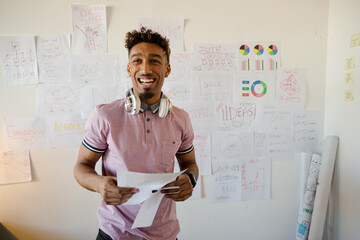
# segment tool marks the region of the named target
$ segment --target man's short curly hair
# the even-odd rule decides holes
[[[138,30],[134,30],[131,32],[126,33],[125,42],[125,46],[128,50],[129,55],[131,50],[136,44],[144,42],[157,44],[159,46],[165,51],[168,63],[170,62],[170,53],[171,51],[169,45],[169,40],[165,37],[162,36],[158,33],[144,27],[141,27],[139,31]]]

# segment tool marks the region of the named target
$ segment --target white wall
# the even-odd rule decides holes
[[[328,0],[247,0],[227,0],[223,1],[195,0],[172,1],[168,0],[146,0],[130,1],[108,0],[103,1],[77,0],[76,4],[104,4],[108,6],[108,35],[109,53],[120,54],[120,58],[126,58],[126,52],[123,46],[123,40],[126,32],[136,27],[136,17],[185,17],[185,50],[192,51],[194,42],[223,43],[235,43],[239,40],[280,40],[282,66],[307,68],[307,98],[306,109],[323,111],[324,107],[328,20]],[[77,156],[77,148],[49,150],[31,150],[34,182],[0,186],[0,219],[20,240],[49,239],[55,240],[70,239],[94,239],[98,228],[96,213],[99,196],[81,188],[72,177],[72,169]],[[298,164],[295,158],[285,161],[272,163],[272,199],[264,201],[251,201],[235,203],[213,204],[209,202],[209,178],[204,178],[204,193],[206,198],[177,204],[181,227],[180,240],[204,239],[294,239],[298,209],[297,186]],[[0,35],[71,34],[71,0],[0,0]],[[0,71],[0,116],[22,116],[35,114],[35,86],[21,86],[11,87],[5,86]],[[0,148],[4,145],[0,139]]]
[[[359,120],[360,116],[360,47],[350,49],[350,40],[352,35],[360,32],[360,1],[356,0],[331,0],[329,10],[329,32],[326,90],[324,134],[328,135],[338,135],[340,139],[333,183],[333,214],[335,227],[334,232],[335,239],[353,240],[359,239],[360,233],[359,225],[360,221],[360,210],[359,206],[360,198],[360,176],[359,172],[360,166],[360,150],[359,146],[360,140]],[[355,101],[351,103],[344,103],[344,77],[345,59],[352,56],[356,56],[355,83],[353,87],[355,91]]]

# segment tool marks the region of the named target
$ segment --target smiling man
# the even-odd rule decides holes
[[[128,73],[131,77],[133,88],[126,93],[126,98],[117,100],[111,103],[97,106],[88,118],[85,128],[85,135],[74,170],[74,175],[79,184],[88,190],[100,193],[102,200],[98,209],[99,229],[97,239],[141,239],[162,240],[175,239],[180,230],[176,214],[175,201],[184,201],[190,197],[195,186],[198,172],[193,145],[194,136],[188,113],[172,105],[170,101],[161,91],[165,78],[171,73],[171,67],[169,62],[170,52],[168,40],[157,33],[142,27],[139,31],[135,30],[126,34],[125,46],[128,50],[129,62],[127,68]],[[116,177],[117,170],[122,170],[146,173],[170,173],[174,171],[174,156],[176,156],[181,170],[188,169],[174,181],[163,187],[179,187],[161,191],[164,195],[151,227],[130,229],[142,204],[122,205],[140,190],[133,188],[117,186]],[[102,156],[102,175],[98,175],[95,171],[95,164]]]

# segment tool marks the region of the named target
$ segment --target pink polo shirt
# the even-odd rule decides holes
[[[105,104],[97,106],[88,119],[85,128],[85,134],[83,145],[89,149],[95,152],[103,153],[102,160],[102,169],[103,175],[110,176],[116,176],[116,170],[126,170],[135,172],[150,173],[168,173],[173,172],[174,166],[174,157],[176,153],[181,154],[185,154],[192,151],[194,134],[188,114],[184,111],[178,108],[173,106],[171,114],[164,118],[160,118],[157,113],[150,111],[140,112],[139,114],[133,115],[125,111],[124,103],[124,99],[120,99],[109,104]],[[140,239],[163,240],[175,239],[180,229],[176,214],[176,206],[174,200],[163,198],[151,227],[131,229],[134,220],[142,204],[125,206],[121,205],[116,206],[108,205],[101,201],[98,211],[98,216],[101,229],[115,240],[120,239]]]

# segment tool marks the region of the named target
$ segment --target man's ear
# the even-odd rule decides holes
[[[166,68],[165,77],[168,77],[169,73],[170,75],[171,69],[171,65],[169,64],[167,64]]]
[[[127,65],[127,72],[129,76],[131,75],[129,62]]]

